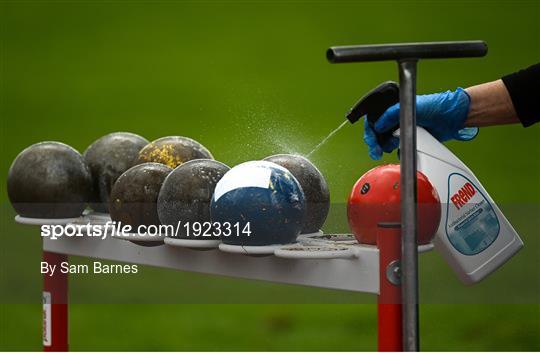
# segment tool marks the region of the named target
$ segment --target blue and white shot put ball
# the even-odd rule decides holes
[[[294,243],[301,231],[306,207],[304,194],[298,181],[288,170],[274,163],[265,161],[249,161],[236,166],[226,173],[216,186],[211,204],[211,217],[213,222],[227,223],[233,225],[233,230],[240,229],[239,233],[234,231],[228,236],[222,235],[221,239],[223,243],[231,245],[260,246]],[[247,226],[250,233],[244,231]]]

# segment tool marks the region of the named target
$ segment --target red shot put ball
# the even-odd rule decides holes
[[[374,168],[365,173],[354,185],[348,200],[348,220],[350,228],[360,243],[375,245],[377,237],[377,227],[380,222],[401,222],[400,199],[400,165],[390,164]],[[418,244],[427,244],[432,240],[439,226],[441,218],[441,205],[437,191],[423,173],[417,171],[417,203]]]

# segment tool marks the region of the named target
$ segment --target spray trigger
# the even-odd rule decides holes
[[[399,85],[393,81],[385,81],[362,97],[351,109],[347,114],[347,118],[351,123],[355,123],[363,116],[367,115],[369,124],[373,127],[375,123],[386,110],[391,106],[399,102]],[[394,131],[398,129],[398,124],[396,127],[382,134],[377,134],[377,138],[380,145],[384,144],[387,140],[391,138]]]

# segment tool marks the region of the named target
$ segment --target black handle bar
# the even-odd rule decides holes
[[[347,46],[339,46],[328,48],[326,55],[328,60],[332,63],[342,63],[411,59],[426,59],[449,58],[476,57],[481,57],[486,55],[487,51],[487,44],[483,41],[454,41],[450,42],[407,43],[395,44],[369,45]]]

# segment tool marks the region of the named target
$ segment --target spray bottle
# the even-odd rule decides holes
[[[434,239],[434,245],[463,282],[469,284],[478,282],[501,266],[523,247],[523,243],[519,236],[472,171],[460,159],[422,127],[417,127],[417,169],[425,174],[438,192],[441,202],[441,221]],[[367,114],[369,124],[374,124],[386,109],[399,101],[399,87],[397,83],[389,81],[380,85],[366,95],[352,107],[346,118],[353,124]],[[399,137],[399,130],[397,126],[392,131],[376,136],[381,144],[392,135]]]

